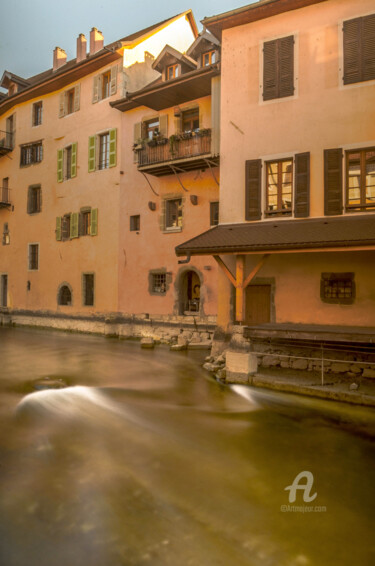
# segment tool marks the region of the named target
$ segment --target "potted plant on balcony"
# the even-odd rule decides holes
[[[211,133],[211,129],[209,128],[202,128],[198,130],[197,129],[196,134],[201,137],[207,136]]]
[[[132,148],[134,152],[137,152],[143,149],[144,148],[145,140],[141,138],[140,138],[134,143]]]

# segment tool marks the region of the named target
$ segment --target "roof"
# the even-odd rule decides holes
[[[186,54],[194,59],[199,54],[211,47],[215,46],[219,48],[220,44],[219,40],[208,31],[202,31],[199,35],[188,49]]]
[[[196,61],[187,55],[180,52],[169,45],[166,45],[152,64],[152,68],[162,73],[165,66],[173,64],[178,62],[191,69],[196,69],[197,65]]]
[[[25,87],[29,85],[29,81],[28,81],[17,75],[6,70],[4,72],[0,82],[0,86],[5,88],[9,88],[11,82],[15,83],[22,87]]]
[[[301,8],[328,0],[260,0],[260,1],[244,6],[240,8],[202,19],[202,24],[213,34],[220,39],[223,30],[263,19],[285,12]]]
[[[344,248],[368,246],[375,247],[375,214],[350,216],[269,221],[235,224],[221,224],[176,247],[176,255],[210,255],[232,253],[270,253],[280,251],[301,251],[314,249]]]

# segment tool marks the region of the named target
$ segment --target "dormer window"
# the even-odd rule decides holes
[[[180,75],[180,71],[179,67],[181,67],[177,64],[173,65],[171,65],[167,67],[166,72],[166,76],[167,80],[169,80],[177,77]]]
[[[202,54],[202,66],[208,66],[213,64],[216,63],[217,57],[216,51],[214,50],[207,52]]]

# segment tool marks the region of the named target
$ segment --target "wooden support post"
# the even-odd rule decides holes
[[[236,258],[236,322],[243,322],[245,318],[244,291],[244,277],[245,259],[245,255],[237,255]]]

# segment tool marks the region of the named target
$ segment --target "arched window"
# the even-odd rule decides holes
[[[59,290],[58,297],[58,304],[61,305],[71,305],[72,301],[72,296],[71,289],[66,285],[62,285]]]

